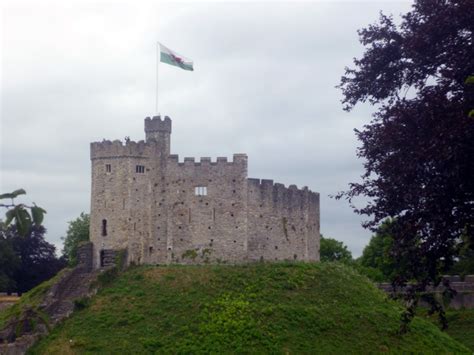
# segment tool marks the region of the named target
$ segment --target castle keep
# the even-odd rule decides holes
[[[193,158],[185,158],[181,163],[177,155],[170,155],[170,139],[172,123],[169,117],[145,118],[146,141],[133,142],[107,141],[91,143],[92,181],[90,234],[93,245],[93,259],[95,268],[111,264],[116,250],[127,249],[127,263],[148,264],[221,262],[237,263],[250,261],[299,260],[314,261],[319,260],[319,194],[312,192],[306,187],[299,189],[294,185],[286,186],[271,181],[247,178],[247,154],[234,154],[231,162],[221,156],[214,161],[206,157],[197,161]]]

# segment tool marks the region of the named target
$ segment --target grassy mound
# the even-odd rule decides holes
[[[470,352],[467,348],[441,331],[428,321],[418,318],[414,320],[411,332],[403,336],[397,335],[401,307],[389,300],[366,279],[347,267],[332,263],[310,264],[258,264],[242,266],[192,266],[136,267],[121,274],[100,291],[88,304],[80,303],[84,308],[78,311],[33,348],[30,352],[43,354],[98,353],[201,353],[205,352],[222,353],[338,353],[355,352],[359,353],[378,352]]]
[[[474,352],[474,309],[463,309],[457,310],[449,309],[446,314],[448,321],[448,328],[446,331],[451,337],[457,340],[462,343]],[[419,315],[429,320],[434,323],[437,323],[437,318],[435,315],[429,316],[426,310],[420,309],[418,311]]]

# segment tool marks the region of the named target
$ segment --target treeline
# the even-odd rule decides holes
[[[392,220],[388,219],[381,226],[371,238],[369,242],[365,247],[361,256],[357,258],[353,258],[352,254],[346,245],[342,242],[332,238],[327,238],[321,235],[320,254],[321,261],[338,261],[352,266],[360,273],[365,275],[375,282],[391,282],[398,274],[406,272],[405,269],[410,262],[402,257],[396,256],[393,250],[394,239],[392,231],[394,224]],[[452,267],[448,270],[447,274],[465,276],[463,275],[474,274],[474,249],[468,237],[464,235],[462,235],[457,245],[458,250],[457,252],[458,256],[454,261]]]

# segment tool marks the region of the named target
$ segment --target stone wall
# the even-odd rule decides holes
[[[166,202],[161,210],[162,218],[157,215],[155,228],[157,239],[166,231],[168,261],[187,263],[208,260],[208,261],[219,260],[234,262],[245,260],[247,248],[247,156],[243,154],[234,154],[232,163],[225,158],[219,158],[213,163],[210,158],[201,158],[198,162],[193,158],[184,158],[184,162],[179,162],[177,155],[171,156],[168,161],[166,176],[167,185],[165,190]],[[206,195],[196,195],[196,187],[206,188]]]
[[[101,267],[102,250],[127,249],[128,263],[141,264],[219,262],[240,262],[258,260],[319,260],[319,195],[306,189],[299,190],[293,185],[288,188],[268,180],[247,179],[247,154],[234,154],[232,162],[221,156],[214,161],[207,157],[197,159],[187,157],[180,161],[178,155],[170,155],[171,119],[156,117],[145,119],[146,142],[137,142],[104,141],[91,144],[92,176],[91,221],[91,240],[94,245],[94,267]],[[206,194],[196,194],[196,188],[206,189]]]
[[[448,308],[459,309],[463,308],[472,309],[474,308],[474,275],[468,275],[463,278],[459,276],[455,275],[456,276],[444,276],[444,278],[449,280],[451,286],[457,293],[453,299],[450,302]],[[377,285],[379,288],[388,293],[392,293],[392,288],[390,283],[382,283]],[[444,286],[441,285],[436,288],[430,287],[426,290],[429,292],[441,294],[444,290]],[[403,289],[401,292],[403,293]]]
[[[249,246],[249,259],[254,260],[308,260],[315,261],[319,260],[319,194],[312,192],[306,187],[299,191],[295,185],[291,185],[287,189],[283,184],[275,183],[271,180],[248,179],[248,224]]]
[[[93,268],[93,244],[90,242],[85,242],[87,243],[83,243],[77,248],[77,252],[78,268],[83,270],[83,272],[91,272]]]

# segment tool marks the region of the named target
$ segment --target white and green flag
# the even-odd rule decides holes
[[[179,67],[185,70],[193,71],[193,61],[171,50],[160,43],[159,42],[160,50],[160,61],[171,65]]]

